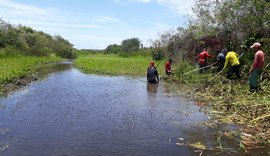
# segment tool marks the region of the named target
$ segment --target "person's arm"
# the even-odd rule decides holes
[[[256,66],[257,66],[259,57],[257,53],[256,52],[254,60],[251,67],[249,71],[249,74],[253,71]]]
[[[159,78],[157,70],[156,71],[157,81],[159,84]]]
[[[149,79],[149,67],[147,70],[147,82]]]
[[[214,57],[207,52],[205,53],[207,57],[212,58]]]
[[[225,60],[225,64],[222,70],[225,70],[227,68],[229,60],[229,57],[226,57]]]

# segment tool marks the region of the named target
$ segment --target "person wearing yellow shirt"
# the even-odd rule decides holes
[[[228,79],[232,79],[232,75],[234,74],[238,77],[236,78],[241,78],[239,69],[240,63],[238,59],[239,55],[235,52],[233,51],[229,51],[226,56],[225,60],[225,64],[223,70],[225,70],[229,65],[229,69],[227,73],[227,77]]]

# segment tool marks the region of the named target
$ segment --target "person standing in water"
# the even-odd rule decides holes
[[[150,65],[147,70],[147,82],[150,83],[159,83],[159,78],[158,73],[154,64],[154,61],[152,61],[151,60]]]

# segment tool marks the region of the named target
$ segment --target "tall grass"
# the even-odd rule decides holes
[[[28,75],[33,72],[37,65],[44,63],[60,61],[61,59],[57,57],[39,57],[21,56],[13,56],[15,57],[10,57],[0,58],[0,84],[2,84],[5,82],[9,82],[17,78],[24,78]]]
[[[74,61],[75,66],[82,70],[83,72],[88,73],[115,75],[137,76],[145,76],[147,71],[147,69],[151,60],[151,57],[138,56],[126,57],[120,57],[116,55],[110,54],[105,55],[103,54],[92,54],[94,55],[89,55],[84,57],[80,57]],[[158,61],[156,63],[158,70],[160,73],[164,71],[164,61]]]

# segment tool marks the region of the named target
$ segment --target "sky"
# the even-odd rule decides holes
[[[0,18],[6,22],[15,25],[21,24],[22,25],[31,27],[36,30],[45,32],[53,36],[56,35],[60,35],[71,42],[78,49],[105,49],[108,45],[115,44],[120,45],[123,40],[135,37],[140,39],[141,43],[146,47],[151,45],[150,39],[151,40],[157,39],[162,32],[172,29],[174,30],[180,26],[184,27],[188,25],[188,15],[192,14],[191,6],[194,4],[194,0],[0,0]]]

